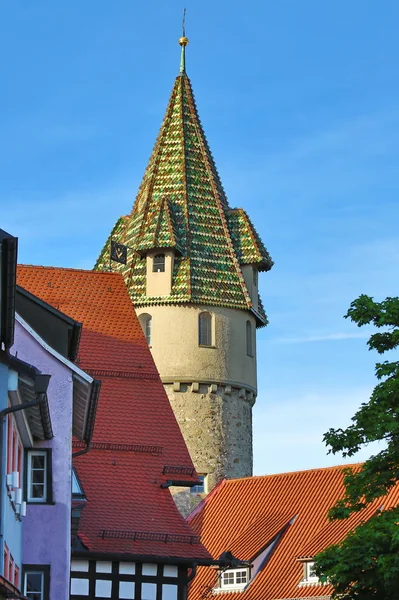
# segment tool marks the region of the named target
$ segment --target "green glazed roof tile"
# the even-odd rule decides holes
[[[269,270],[273,262],[244,210],[230,208],[198,115],[190,80],[185,73],[181,73],[176,79],[162,125],[140,187],[131,214],[118,220],[96,263],[95,269],[109,269],[109,251],[111,239],[129,246],[127,266],[113,263],[112,268],[123,273],[133,302],[137,306],[188,302],[223,306],[247,310],[253,309],[240,265],[253,264],[260,270]],[[166,297],[146,297],[146,264],[144,255],[148,251],[162,248],[176,249],[171,294]],[[260,301],[256,315],[260,324],[265,324],[267,319]]]

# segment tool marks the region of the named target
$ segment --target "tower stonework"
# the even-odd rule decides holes
[[[257,393],[256,344],[256,328],[266,325],[267,320],[258,291],[258,272],[270,270],[273,262],[244,210],[230,207],[223,188],[199,118],[190,82],[185,70],[185,50],[188,40],[184,37],[179,40],[182,50],[180,73],[176,79],[161,128],[131,212],[118,220],[100,255],[95,268],[108,270],[111,242],[128,246],[126,264],[112,261],[112,268],[122,272],[155,362],[198,474],[205,477],[205,492],[209,492],[220,479],[252,476],[252,409]],[[180,495],[187,501],[187,493],[175,490]]]

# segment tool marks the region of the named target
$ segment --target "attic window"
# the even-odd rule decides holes
[[[219,591],[224,591],[241,590],[246,586],[249,581],[249,568],[238,568],[236,569],[229,569],[225,571],[220,574],[219,586]]]
[[[301,584],[314,584],[319,583],[319,579],[316,574],[314,568],[314,562],[312,561],[308,561],[304,563],[304,577],[302,581],[301,580]]]
[[[165,255],[163,254],[158,254],[154,256],[153,261],[153,272],[165,272]]]

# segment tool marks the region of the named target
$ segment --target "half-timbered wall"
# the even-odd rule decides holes
[[[71,577],[70,600],[186,600],[187,568],[171,565],[125,561],[113,561],[73,559],[71,566]]]

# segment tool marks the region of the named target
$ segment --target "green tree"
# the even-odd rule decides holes
[[[341,453],[346,458],[356,454],[362,446],[375,441],[385,441],[383,449],[365,462],[360,470],[344,469],[345,496],[329,511],[330,520],[344,519],[353,513],[361,510],[375,499],[386,494],[399,480],[399,361],[377,362],[375,371],[378,382],[367,403],[363,403],[352,419],[352,424],[346,429],[330,429],[323,437],[332,454]],[[323,581],[328,580],[334,588],[333,598],[344,600],[399,600],[399,507],[389,510],[377,512],[371,519],[360,525],[339,544],[331,546],[316,557],[316,573]],[[369,350],[376,350],[380,355],[390,350],[396,352],[399,346],[399,297],[389,297],[379,303],[366,295],[362,295],[351,304],[345,318],[349,318],[360,327],[371,324],[382,330],[372,335],[368,341]]]

